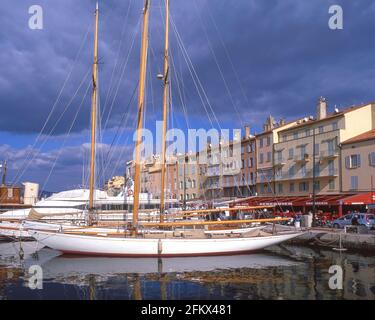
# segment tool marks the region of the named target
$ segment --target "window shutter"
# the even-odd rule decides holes
[[[361,165],[361,159],[360,154],[357,154],[357,164],[359,168]]]
[[[351,157],[347,156],[345,158],[345,166],[348,170],[350,167],[350,158]]]

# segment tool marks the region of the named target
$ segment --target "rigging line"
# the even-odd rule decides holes
[[[185,46],[182,41],[181,37],[174,22],[172,15],[171,16],[171,23],[174,28],[176,35],[177,35],[178,43],[180,47],[185,54],[185,56],[189,62],[194,75],[196,80],[199,85],[199,87],[203,94],[207,104],[219,128],[222,129],[222,128],[218,119],[216,116],[216,114],[213,110],[212,106],[210,102],[202,84],[199,77],[198,76],[193,64],[188,54]],[[206,109],[205,104],[204,102],[203,104],[205,109]]]
[[[127,112],[124,124],[124,129],[119,136],[118,134],[120,131],[120,125],[117,129],[117,134],[118,138],[115,137],[112,142],[110,150],[112,150],[115,140],[120,141],[124,132],[126,129],[128,121],[130,117],[130,112]],[[114,154],[115,153],[112,153],[108,152],[106,160],[105,171],[108,167],[112,161]],[[120,160],[122,159],[123,154],[125,150],[125,148],[121,151],[115,166],[113,167],[112,174],[118,168]],[[128,105],[129,107],[130,105],[134,99],[138,87],[139,82],[134,90],[134,91]],[[127,136],[124,143],[126,144],[128,142],[129,136],[128,134]],[[124,114],[123,119],[125,115],[126,114]]]
[[[97,187],[101,185],[104,181],[104,176],[101,175],[99,169],[103,166],[103,147],[104,149],[103,140],[103,134],[102,130],[100,112],[101,114],[101,104],[100,95],[100,91],[101,90],[97,90],[97,110],[98,110],[97,114],[98,116],[96,120],[98,130],[96,140],[97,145],[100,146],[98,147],[97,158],[98,166],[95,166],[95,170],[96,178],[98,182]],[[100,88],[100,83],[99,68],[98,70],[97,85],[98,89]],[[98,170],[99,170],[99,174],[98,175]],[[99,141],[99,145],[98,145],[98,141]]]
[[[185,54],[191,66],[191,68],[193,72],[201,90],[203,94],[207,104],[215,119],[216,123],[217,123],[219,128],[222,129],[222,128],[218,119],[216,116],[216,114],[213,109],[206,92],[202,84],[194,66],[186,49],[176,25],[175,25],[173,17],[171,16],[172,25],[174,26],[179,40],[178,43],[182,46],[182,50]]]
[[[248,106],[250,106],[250,103],[243,86],[242,82],[239,77],[238,72],[237,72],[232,59],[231,58],[229,52],[221,34],[218,27],[216,22],[209,7],[207,2],[205,2],[205,3],[208,8],[208,10],[209,16],[212,22],[219,37],[221,43],[224,49],[225,54],[231,66],[233,72],[235,76],[241,90],[241,92],[246,101]]]
[[[90,22],[88,25],[86,32],[82,40],[79,48],[72,65],[69,71],[67,76],[64,81],[62,86],[59,91],[56,99],[52,106],[52,108],[45,121],[39,133],[30,149],[25,158],[22,164],[16,174],[12,182],[12,185],[16,184],[16,183],[20,177],[18,177],[20,171],[23,166],[24,166],[31,156],[32,153],[41,136],[49,121],[56,107],[59,102],[63,92],[72,74],[81,52],[84,44],[86,42],[89,31],[92,23]]]
[[[132,2],[133,1],[129,1],[129,3],[125,17],[125,18],[123,22],[122,29],[120,35],[120,41],[118,49],[116,55],[115,64],[112,70],[108,89],[103,109],[102,117],[103,116],[105,112],[107,107],[107,103],[109,99],[109,97],[112,93],[113,83],[115,71],[120,60],[120,54],[123,43],[125,31],[126,22],[127,22],[129,17],[130,9]],[[120,70],[121,68],[121,63],[120,65]]]
[[[174,59],[172,54],[170,54],[171,61],[172,67],[172,71],[173,71],[172,75],[174,75],[176,81],[178,94],[179,97],[181,102],[181,106],[183,110],[184,117],[186,124],[187,128],[190,129],[189,119],[186,105],[182,92],[179,82],[178,73],[176,68],[175,67]]]
[[[21,179],[23,175],[29,167],[30,165],[35,159],[38,154],[46,143],[48,139],[48,137],[52,134],[64,115],[74,100],[90,72],[90,68],[89,68],[81,82],[79,86],[75,92],[73,96],[65,107],[62,114],[60,116],[55,123],[53,127],[49,132],[44,140],[36,151],[33,155],[31,161],[28,162],[23,169],[21,173],[17,178],[17,180],[15,180],[15,183],[18,183],[20,179]]]
[[[196,82],[195,78],[188,60],[185,55],[185,52],[184,52],[179,40],[175,29],[172,29],[176,32],[175,33],[177,40],[177,42],[182,54],[182,56],[184,59],[188,69],[190,75],[197,92],[207,116],[212,128],[214,127],[213,122],[209,113],[206,107],[206,105],[202,96],[202,94]],[[173,20],[171,19],[172,24],[171,22],[172,27],[174,27]]]
[[[57,155],[56,156],[55,160],[43,185],[41,190],[45,190],[45,188],[56,165],[58,160],[60,157],[63,150],[63,148],[65,145],[73,127],[76,122],[78,115],[81,110],[82,106],[84,102],[88,92],[90,88],[91,83],[89,82],[83,97],[79,106],[77,109],[77,112],[76,112],[71,125],[70,126],[66,136],[65,136],[62,144]]]
[[[213,56],[216,65],[219,71],[221,77],[223,81],[227,92],[231,102],[240,121],[242,128],[244,124],[233,98],[232,94],[230,91],[229,87],[219,63],[215,52],[212,46],[212,44],[208,36],[207,30],[203,23],[202,18],[199,12],[195,1],[193,1],[203,30],[209,47],[210,51]]]
[[[109,162],[107,161],[112,160],[108,158],[110,154],[117,138],[119,138],[119,133],[122,126],[121,126],[126,116],[125,125],[127,122],[128,117],[129,119],[130,112],[124,112],[117,128],[117,130],[114,137],[113,138],[108,151],[104,162],[105,166],[107,166]],[[139,85],[139,81],[138,81],[133,91],[130,99],[125,109],[126,110],[129,108],[132,103],[136,93]]]
[[[115,94],[112,100],[112,102],[110,106],[110,109],[107,116],[106,120],[104,124],[104,130],[108,129],[107,128],[107,126],[110,116],[111,112],[112,114],[113,107],[117,97],[121,82],[125,73],[126,67],[127,67],[130,56],[131,53],[135,42],[135,39],[138,33],[138,28],[140,24],[141,18],[139,17],[136,29],[136,32],[134,32],[133,37],[131,41],[131,45],[128,51],[128,53],[125,61],[124,62],[116,90]]]

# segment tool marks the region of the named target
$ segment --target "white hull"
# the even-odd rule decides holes
[[[30,230],[29,233],[38,241],[46,246],[64,253],[87,255],[107,256],[150,257],[196,256],[213,255],[227,255],[240,254],[260,250],[266,247],[277,244],[298,236],[302,233],[291,233],[287,234],[253,237],[225,238],[205,239],[167,238],[156,239],[134,238],[122,238],[98,236],[77,235],[51,232]]]

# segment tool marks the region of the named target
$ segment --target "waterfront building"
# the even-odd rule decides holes
[[[342,175],[342,192],[366,192],[373,191],[375,182],[375,129],[371,130],[363,133],[347,140],[341,144],[342,155],[341,159]]]
[[[204,162],[200,164],[199,153],[190,152],[186,154],[178,155],[177,159],[178,181],[178,200],[181,202],[185,202],[196,201],[197,199],[201,199],[205,197],[204,191],[204,187],[206,179],[205,173],[206,169],[206,165]]]
[[[360,134],[373,129],[375,112],[374,105],[370,103],[363,105],[350,107],[341,111],[336,108],[330,115],[327,111],[327,101],[321,97],[318,102],[316,118],[312,116],[299,120],[294,124],[277,132],[278,138],[274,145],[274,157],[273,161],[274,169],[274,194],[279,196],[292,195],[311,195],[313,191],[313,179],[315,183],[315,194],[336,194],[341,192],[341,168],[342,158],[340,150],[341,143]]]
[[[255,194],[256,190],[256,151],[255,136],[251,135],[249,126],[246,126],[244,131],[246,132],[241,140],[241,158],[240,162],[232,163],[238,167],[238,170],[234,171],[226,171],[222,178],[223,198],[230,199],[240,197],[245,197],[250,196]]]
[[[286,129],[296,124],[296,121],[292,121],[287,123],[282,119],[278,122],[271,116],[269,116],[263,126],[263,132],[256,135],[256,171],[257,169],[256,185],[257,195],[269,195],[274,194],[274,183],[273,185],[274,177],[274,144],[279,143],[279,137],[278,133],[282,130]]]

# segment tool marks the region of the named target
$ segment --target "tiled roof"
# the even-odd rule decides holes
[[[371,130],[356,136],[345,141],[341,144],[347,144],[357,142],[365,141],[375,139],[375,129]]]
[[[356,106],[352,106],[344,109],[336,113],[329,114],[324,118],[319,120],[315,119],[313,120],[309,120],[282,130],[278,132],[282,132],[287,131],[306,126],[313,124],[319,123],[325,121],[338,117],[342,116],[347,113],[361,108],[370,105],[374,105],[373,101],[368,103]]]

